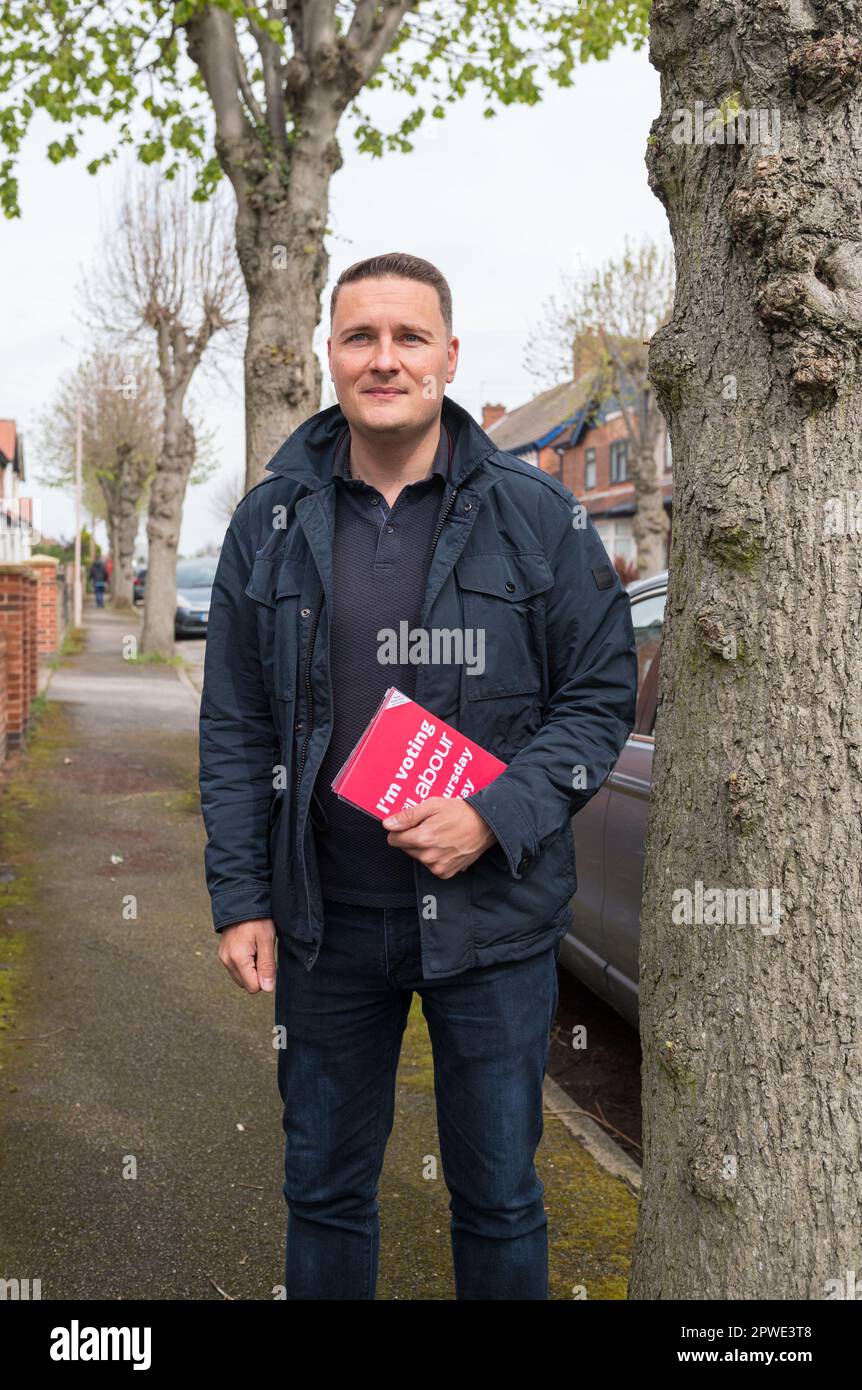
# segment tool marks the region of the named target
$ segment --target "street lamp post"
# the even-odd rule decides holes
[[[73,591],[73,622],[75,627],[81,627],[83,622],[83,593],[81,569],[81,514],[83,435],[83,423],[82,410],[79,402],[77,409],[77,418],[75,468],[75,529]]]

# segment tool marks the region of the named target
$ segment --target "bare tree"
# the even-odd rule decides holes
[[[162,388],[151,362],[143,358],[96,350],[60,382],[55,398],[40,422],[40,456],[44,461],[41,477],[49,486],[74,487],[75,459],[78,411],[82,422],[84,506],[92,515],[106,521],[113,564],[111,579],[112,602],[118,607],[129,607],[132,601],[134,549],[141,509],[160,453],[163,412]]]
[[[633,483],[636,507],[633,528],[639,574],[648,576],[663,568],[668,525],[663,502],[658,454],[663,425],[648,378],[648,340],[669,317],[673,304],[673,263],[671,251],[646,239],[634,250],[627,241],[621,256],[607,260],[599,270],[582,269],[574,276],[564,277],[562,294],[548,299],[542,319],[528,339],[525,368],[548,385],[588,372],[592,375],[591,397],[599,404],[615,403],[622,414],[629,443],[629,473]]]
[[[226,525],[230,520],[237,506],[242,499],[245,491],[244,478],[241,473],[235,472],[229,476],[222,478],[212,494],[212,509],[215,515]]]
[[[245,297],[231,234],[231,218],[224,194],[207,203],[192,200],[187,175],[168,185],[153,173],[125,191],[113,230],[106,237],[99,268],[83,282],[82,292],[89,318],[101,332],[131,342],[154,339],[157,368],[164,396],[162,446],[151,486],[147,526],[148,560],[146,596],[141,651],[168,654],[172,651],[176,597],[176,562],[185,493],[196,458],[196,435],[186,404],[192,378],[216,336],[222,334],[227,351],[238,351],[245,319]]]

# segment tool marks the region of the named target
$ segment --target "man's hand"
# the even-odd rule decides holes
[[[228,970],[234,981],[249,992],[272,991],[274,987],[275,963],[275,926],[272,919],[255,919],[229,925],[221,930],[218,957]]]
[[[481,815],[464,798],[446,798],[438,796],[429,798],[422,804],[405,808],[402,812],[382,820],[383,827],[391,830],[387,837],[389,844],[402,849],[409,855],[418,859],[436,876],[447,879],[469,867],[497,838]]]

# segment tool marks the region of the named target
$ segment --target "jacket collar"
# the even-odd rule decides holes
[[[287,476],[311,489],[317,489],[332,482],[335,447],[348,424],[340,406],[336,404],[313,415],[290,435],[266,465],[265,470],[279,476]],[[454,444],[448,478],[452,485],[461,486],[465,479],[489,457],[498,452],[497,447],[468,412],[445,394],[442,405],[442,419],[449,429]]]
[[[449,466],[453,448],[451,435],[448,427],[444,422],[441,427],[439,440],[431,468],[427,476],[440,475],[445,482],[449,477]],[[333,455],[332,476],[348,481],[356,481],[351,468],[350,451],[351,440],[349,432],[346,428],[340,436]]]

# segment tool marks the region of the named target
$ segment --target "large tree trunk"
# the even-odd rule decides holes
[[[264,466],[292,431],[319,409],[322,378],[318,357],[312,349],[313,334],[321,316],[321,298],[328,272],[328,256],[324,244],[331,177],[343,165],[336,134],[340,109],[332,107],[331,95],[311,89],[305,98],[303,128],[291,148],[290,173],[286,185],[275,170],[265,176],[270,198],[249,198],[246,161],[235,173],[245,181],[237,196],[237,252],[248,292],[249,324],[245,355],[246,491],[264,477]],[[309,76],[288,66],[295,101]]]
[[[637,473],[635,477],[635,515],[633,519],[633,535],[637,554],[638,576],[643,578],[652,576],[664,569],[668,520],[660,487],[656,479],[649,476],[655,468],[655,457],[650,449],[640,450],[635,447],[635,464],[641,478],[645,479],[643,486],[639,485]]]
[[[148,555],[141,651],[169,656],[173,653],[176,603],[176,564],[185,493],[195,456],[195,438],[193,428],[182,412],[182,394],[178,392],[179,399],[167,398],[163,449],[152,481],[147,522]]]
[[[264,98],[259,104],[237,37],[234,18],[223,9],[206,6],[184,22],[189,54],[206,86],[216,117],[216,153],[237,198],[237,251],[248,292],[249,326],[245,365],[247,458],[246,488],[261,480],[266,462],[289,434],[320,406],[321,371],[312,345],[329,263],[324,243],[331,177],[343,164],[336,137],[340,116],[376,71],[414,0],[387,0],[383,5],[366,0],[356,5],[345,31],[332,0],[301,4],[291,2],[277,8],[292,35],[285,51],[251,23],[258,46]]]
[[[675,484],[671,578],[664,637],[641,931],[641,1027],[643,1046],[644,1184],[629,1296],[640,1299],[821,1299],[860,1262],[862,1105],[862,757],[861,508],[862,384],[856,358],[862,338],[862,113],[859,102],[861,2],[801,5],[794,0],[654,0],[650,54],[662,77],[662,111],[653,128],[648,159],[652,186],[667,208],[678,266],[673,320],[653,338],[649,368],[671,428]],[[675,143],[676,109],[717,106],[724,97],[730,107],[780,112],[780,146]],[[781,915],[742,925],[676,923],[699,885],[720,891],[725,922],[730,917],[727,890],[758,890],[759,907]]]
[[[138,527],[138,514],[135,501],[124,492],[121,499],[121,503],[115,526],[113,582],[113,603],[116,608],[131,608],[133,603],[134,551]]]
[[[327,278],[328,258],[324,244],[330,177],[341,162],[333,131],[331,146],[309,135],[297,142],[290,191],[274,209],[264,202],[243,208],[237,218],[237,251],[248,292],[249,320],[245,358],[246,490],[262,479],[265,465],[288,435],[319,408],[322,378],[318,357],[310,347],[321,312],[321,295]]]
[[[668,518],[665,510],[656,455],[658,436],[658,415],[654,403],[645,423],[642,416],[634,439],[630,441],[631,451],[630,472],[634,487],[635,510],[633,521],[633,534],[637,553],[638,573],[641,578],[652,576],[665,568],[665,545],[668,529]]]
[[[332,83],[319,84],[308,61],[295,55],[286,65],[272,44],[263,44],[270,73],[265,119],[268,139],[251,122],[237,92],[237,74],[241,62],[232,18],[222,10],[207,8],[186,24],[189,52],[207,86],[217,117],[216,152],[237,198],[236,247],[248,295],[249,324],[245,356],[246,490],[263,477],[265,464],[288,435],[320,407],[321,371],[311,340],[320,316],[320,298],[326,282],[328,259],[324,244],[330,179],[342,162],[335,134],[345,100],[337,98]],[[320,34],[318,59],[338,75],[334,29],[332,35]],[[297,122],[296,136],[287,143],[288,102]]]
[[[145,482],[145,476],[139,466],[135,467],[129,451],[119,455],[113,476],[99,478],[105,503],[113,564],[111,579],[111,594],[113,607],[130,609],[133,599],[133,571],[134,549],[138,526],[138,505]]]
[[[118,580],[117,565],[117,558],[118,548],[116,530],[109,510],[106,516],[106,526],[108,533],[108,552],[113,561],[110,578],[108,582],[107,590],[112,606],[114,606]]]

